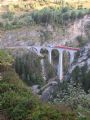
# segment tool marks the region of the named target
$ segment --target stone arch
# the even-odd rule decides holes
[[[47,48],[41,48],[40,50],[40,54],[42,54],[44,56],[48,57],[48,52],[49,52]]]
[[[70,52],[66,50],[64,50],[63,53],[63,74],[66,74],[70,65]]]
[[[41,54],[48,54],[48,49],[46,48],[41,48],[40,51]]]
[[[38,56],[40,53],[40,48],[38,47],[31,47],[30,49],[31,51],[36,53]]]
[[[59,61],[59,50],[57,49],[52,49],[51,53],[52,63],[53,64],[55,71],[55,73],[58,77],[58,73]]]
[[[52,49],[51,53],[52,57],[52,58],[54,61],[52,62],[58,62],[59,58],[59,53],[58,49]]]

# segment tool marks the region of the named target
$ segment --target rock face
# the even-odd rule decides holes
[[[39,91],[39,87],[38,89],[39,85],[33,85],[31,88],[32,92],[37,94]]]
[[[80,84],[82,88],[83,88],[86,93],[89,93],[90,87],[90,42],[88,43],[82,48],[81,49],[79,55],[78,59],[77,57],[76,60],[73,64],[70,70],[69,69],[69,73],[67,79],[72,82],[74,82],[76,86]]]
[[[58,27],[54,28],[52,25],[44,26],[37,25],[19,28],[15,29],[2,32],[2,35],[0,32],[0,45],[1,43],[3,47],[13,46],[17,46],[34,45],[39,45],[43,42],[44,38],[45,40],[43,44],[54,44],[54,45],[58,44],[62,44],[62,45],[66,43],[67,42],[74,42],[74,45],[77,45],[78,44],[75,39],[76,39],[77,36],[84,35],[85,37],[84,26],[86,23],[86,22],[90,21],[90,16],[88,15],[87,17],[87,15],[81,19],[75,20],[73,24],[70,23],[65,29],[66,29],[66,32],[64,36],[62,33],[62,28]],[[49,37],[47,38],[46,39],[44,35],[43,34],[44,32],[47,36],[49,33]],[[42,38],[42,34],[43,36],[43,41]]]
[[[49,100],[50,98],[51,100],[52,95],[54,92],[57,85],[58,84],[56,80],[55,81],[51,81],[47,84],[41,88],[42,93],[41,96],[41,100],[45,102]]]
[[[81,48],[81,50],[79,51],[80,53],[79,53],[79,56],[77,58],[75,58],[75,63],[72,66],[70,70],[70,74],[72,72],[72,70],[74,70],[75,67],[78,66],[79,68],[82,68],[83,66],[87,65],[87,69],[90,70],[90,16],[85,16],[85,18],[83,19],[83,25],[84,25],[84,28],[83,29],[84,29],[84,31],[85,31],[86,35],[87,36],[88,42],[85,46]],[[85,37],[85,34],[84,34]],[[78,58],[78,59],[77,59]]]
[[[70,74],[72,71],[72,69],[73,71],[76,66],[81,67],[82,67],[87,64],[88,69],[90,69],[90,42],[88,43],[82,48],[81,48],[79,57],[78,58],[74,64],[72,66],[70,70]]]
[[[58,84],[58,81],[56,79],[53,81],[54,80],[50,81],[42,87],[41,86],[41,89],[39,85],[33,85],[31,88],[31,89],[33,93],[38,95],[43,102],[47,102],[48,101],[52,98],[52,94],[53,94]]]

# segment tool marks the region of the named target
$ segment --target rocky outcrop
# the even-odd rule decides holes
[[[58,82],[55,80],[53,81],[51,81],[40,89],[41,93],[42,91],[41,96],[41,100],[45,102],[49,100],[50,99],[51,99],[53,92],[54,94],[55,89],[57,86]]]
[[[82,48],[81,49],[79,52],[78,60],[76,57],[75,60],[75,61],[72,66],[69,72],[71,73],[72,71],[72,69],[73,71],[76,66],[81,67],[85,66],[87,64],[88,69],[90,69],[90,42],[88,43]]]
[[[38,85],[33,85],[31,88],[31,89],[33,93],[38,95],[43,102],[45,102],[51,99],[52,95],[54,92],[58,84],[58,82],[56,78],[51,79],[50,81],[47,81],[49,82],[40,88],[40,86]]]

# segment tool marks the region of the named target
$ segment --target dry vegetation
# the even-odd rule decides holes
[[[90,8],[90,2],[88,1],[89,2],[84,2],[80,4],[76,3],[78,2],[75,3],[71,2],[70,5],[77,8],[79,4],[80,5],[81,5],[85,8]]]
[[[15,12],[18,14],[18,12],[22,14],[22,12],[28,12],[28,11],[32,12],[34,10],[40,10],[46,7],[50,7],[51,8],[56,7],[54,8],[58,8],[63,4],[59,1],[61,0],[54,0],[56,1],[52,0],[10,0],[12,1],[8,0],[4,0],[0,1],[0,12],[4,12],[8,10]],[[83,0],[85,1],[80,0],[76,1],[78,0],[73,1],[71,0],[65,0],[63,3],[64,6],[70,6],[76,8],[79,6],[82,6],[84,8],[90,8],[90,1],[88,0]],[[83,2],[80,2],[81,1]]]

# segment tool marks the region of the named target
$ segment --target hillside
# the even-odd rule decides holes
[[[81,7],[86,8],[90,8],[90,1],[88,0],[78,0],[80,1],[76,0],[71,1],[73,0],[64,0],[66,1],[56,0],[57,1],[53,0],[1,0],[0,3],[1,8],[1,12],[5,12],[5,11],[9,10],[13,11],[12,10],[17,13],[19,10],[19,13],[23,11],[24,12],[30,11],[31,12],[33,10],[38,10],[42,9],[46,7],[52,7],[50,8],[54,7],[58,8],[60,5],[60,8],[63,4],[65,8],[65,6],[70,6],[76,8]]]
[[[90,120],[90,1],[88,0],[0,0],[0,120]],[[64,82],[60,82],[57,71],[59,67],[59,55],[57,50],[52,50],[52,64],[49,63],[48,58],[48,51],[43,49],[42,48],[41,53],[39,56],[32,47],[32,51],[23,48],[27,47],[34,46],[33,45],[38,46],[50,46],[63,45],[78,48],[80,49],[75,55],[73,63],[69,65],[70,59],[70,55],[65,50],[63,53],[63,74],[64,76],[62,80]],[[13,49],[9,49],[10,46]]]
[[[42,43],[43,44],[44,42],[47,46],[47,44],[53,44],[51,45],[57,44],[55,45],[60,44],[66,44],[67,42],[67,41],[72,44],[70,45],[73,46],[72,42],[74,42],[74,47],[77,46],[78,46],[78,41],[76,39],[77,37],[82,35],[84,36],[85,34],[84,27],[82,27],[82,23],[84,25],[87,20],[88,20],[89,16],[85,16],[85,17],[81,19],[76,21],[72,24],[68,25],[68,27],[66,27],[66,33],[63,33],[63,32],[62,28],[57,26],[53,27],[53,26],[49,24],[48,26],[36,25],[38,24],[31,26],[23,27],[11,30],[3,31],[1,31],[1,35],[0,40],[1,38],[1,45],[4,47],[13,46],[17,46],[34,45],[38,45]]]
[[[39,11],[31,13],[32,14],[26,14],[26,13],[17,17],[14,13],[8,12],[1,15],[1,20],[0,24],[1,24],[0,36],[1,46],[5,47],[12,46],[22,46],[29,45],[52,44],[67,44],[67,40],[69,44],[70,43],[71,46],[73,46],[73,41],[75,46],[73,47],[79,46],[78,40],[76,40],[78,36],[85,36],[86,33],[85,32],[84,27],[87,21],[90,20],[89,17],[89,10],[74,10],[68,10],[68,8],[64,8],[67,10],[63,13],[63,17],[62,19],[60,10],[55,10],[55,8],[54,7],[54,11],[52,9],[46,8]],[[54,15],[52,17],[52,12],[54,12]],[[45,18],[44,19],[44,14],[47,17]],[[59,13],[59,18],[58,16]],[[62,22],[63,19],[63,24]],[[74,13],[74,17],[73,15]]]
[[[90,94],[87,95],[81,88],[77,87],[75,89],[75,85],[74,88],[71,84],[68,87],[63,88],[63,85],[65,86],[65,84],[60,85],[61,86],[59,90],[59,94],[56,90],[57,99],[53,93],[53,96],[54,98],[50,100],[53,105],[49,103],[50,104],[42,102],[38,96],[38,95],[32,93],[32,91],[30,87],[25,84],[26,83],[22,81],[16,73],[14,69],[12,67],[13,59],[11,55],[7,52],[3,50],[0,50],[0,94],[0,119],[3,120],[44,120],[77,120],[83,120],[81,119],[89,120],[90,117],[90,113],[89,109],[90,105],[90,100],[89,96]],[[78,93],[77,95],[77,91],[78,89]],[[66,92],[65,89],[65,88],[66,88]]]
[[[0,120],[46,120],[44,119],[48,120],[52,119],[53,120],[65,120],[69,119],[71,120],[75,120],[75,116],[76,116],[75,112],[72,112],[70,108],[67,106],[63,105],[58,108],[54,105],[46,104],[47,103],[42,103],[37,95],[33,95],[31,89],[26,85],[22,81],[18,76],[15,71],[11,66],[12,61],[13,61],[10,55],[6,54],[8,53],[0,49],[0,76],[2,76],[0,80]],[[3,56],[2,54],[3,52]],[[5,60],[4,58],[5,56]]]
[[[72,47],[73,45],[73,41],[75,46],[79,46],[79,44],[77,40],[76,39],[78,36],[85,35],[84,26],[85,26],[84,22],[85,23],[89,17],[90,10],[89,9],[85,9],[84,5],[88,4],[89,7],[89,1],[85,2],[86,1],[83,1],[76,5],[78,5],[78,6],[82,5],[81,7],[77,9],[72,7],[72,5],[68,5],[72,3],[70,0],[67,4],[67,0],[63,3],[65,8],[63,8],[61,7],[62,3],[58,1],[54,2],[56,1],[45,0],[47,1],[40,0],[42,1],[36,0],[30,0],[32,1],[26,0],[27,1],[19,0],[21,1],[16,0],[12,1],[8,0],[7,1],[3,0],[5,1],[1,1],[1,5],[0,11],[1,9],[0,18],[0,36],[1,46],[5,47],[8,46],[26,45],[43,44],[43,43],[48,44],[67,44],[67,40],[69,42]],[[75,4],[74,0],[73,3]]]

